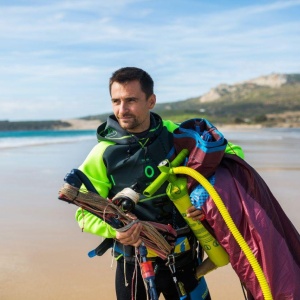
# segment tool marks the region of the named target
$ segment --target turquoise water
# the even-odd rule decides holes
[[[295,161],[299,161],[300,135],[300,128],[262,128],[264,129],[244,130],[230,130],[228,129],[223,131],[225,138],[229,141],[241,145],[246,153],[246,157],[251,163],[252,159],[257,161],[259,153],[261,158],[260,166],[266,165],[266,162],[272,161],[272,166],[274,167],[283,162],[288,166],[292,167]],[[16,148],[26,148],[36,146],[43,146],[67,143],[74,143],[88,141],[97,142],[96,135],[96,130],[47,130],[43,131],[4,131],[0,132],[0,150]]]
[[[42,131],[0,131],[0,149],[9,148],[14,148],[28,146],[32,146],[62,143],[74,142],[86,140],[96,140],[96,130],[46,130]],[[223,132],[225,137],[232,142],[238,142],[246,145],[252,149],[251,145],[256,148],[262,143],[281,143],[289,145],[293,141],[297,143],[300,141],[300,128],[262,128],[264,129],[242,131],[234,130],[226,130]]]
[[[30,146],[34,146],[52,144],[60,143],[75,142],[85,140],[89,140],[93,139],[96,140],[96,130],[68,130],[64,131],[60,130],[45,130],[43,131],[0,131],[0,149],[9,148],[14,148]]]

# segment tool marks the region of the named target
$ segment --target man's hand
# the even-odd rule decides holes
[[[202,210],[200,209],[195,208],[197,207],[192,206],[191,207],[187,209],[186,214],[187,212],[187,217],[189,217],[193,219],[195,221],[199,221],[197,220],[203,221],[205,218],[205,216]]]
[[[142,241],[141,241],[140,237],[140,233],[142,228],[142,226],[140,223],[136,223],[126,231],[124,232],[118,232],[117,230],[116,238],[121,244],[126,245],[130,245],[136,247],[140,245]]]

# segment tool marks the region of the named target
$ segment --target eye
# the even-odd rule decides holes
[[[136,102],[136,98],[130,98],[126,101],[131,102]]]
[[[120,102],[120,100],[118,99],[112,99],[112,104],[114,105],[118,105]]]

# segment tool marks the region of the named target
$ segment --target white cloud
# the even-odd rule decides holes
[[[47,97],[62,106],[73,98],[78,105],[78,112],[102,113],[100,109],[110,110],[107,87],[108,78],[115,69],[126,65],[142,67],[153,76],[159,101],[179,100],[200,95],[221,82],[232,83],[275,72],[299,72],[300,34],[300,21],[298,17],[300,1],[253,1],[253,5],[223,5],[219,2],[207,2],[190,1],[188,7],[184,1],[172,1],[172,13],[170,13],[171,3],[147,1],[115,1],[113,6],[109,2],[96,1],[45,1],[30,5],[22,6],[0,5],[0,55],[0,104],[5,103],[7,116],[14,119],[17,107],[6,103],[17,101],[47,103]],[[80,103],[84,103],[84,111],[80,111]],[[43,114],[43,105],[39,109]],[[28,116],[33,112],[28,110]]]

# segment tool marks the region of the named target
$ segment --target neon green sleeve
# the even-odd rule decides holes
[[[107,147],[113,144],[108,142],[100,142],[93,148],[79,168],[89,179],[100,195],[104,198],[106,198],[108,194],[111,187],[111,183],[107,177],[107,170],[103,160],[103,154]]]
[[[169,132],[172,132],[179,127],[179,124],[177,124],[169,120],[163,120],[163,125],[167,128]]]
[[[105,238],[115,238],[116,236],[116,230],[108,224],[96,216],[89,212],[80,208],[76,211],[75,217],[80,227],[81,228],[82,228],[84,232],[87,232],[93,234],[98,235]]]
[[[234,154],[238,156],[243,159],[244,159],[244,153],[242,149],[239,145],[236,145],[232,143],[228,142],[227,147],[226,145],[225,153],[232,154]]]
[[[106,167],[103,160],[103,153],[107,147],[113,144],[108,142],[100,142],[93,148],[82,164],[79,169],[84,172],[98,192],[103,198],[107,198],[110,188],[111,188],[111,184],[107,177]],[[89,212],[80,208],[76,212],[75,217],[81,229],[83,227],[83,231],[104,237],[116,237],[116,233],[115,229],[96,216]]]

